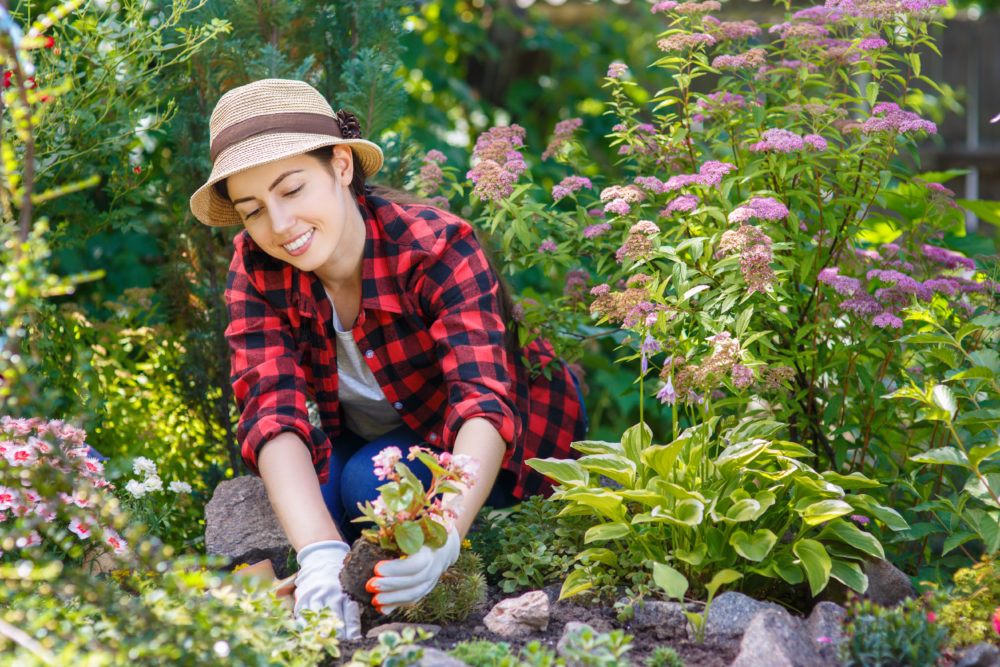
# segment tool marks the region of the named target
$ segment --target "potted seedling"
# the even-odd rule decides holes
[[[456,503],[445,506],[441,494],[460,493],[474,482],[479,462],[469,456],[437,453],[425,447],[413,446],[409,450],[406,460],[420,460],[430,471],[433,479],[427,490],[405,463],[400,448],[388,447],[373,458],[376,476],[387,482],[379,487],[380,495],[373,501],[359,506],[363,516],[355,520],[372,523],[353,544],[341,574],[342,589],[363,606],[365,616],[372,616],[371,595],[366,589],[366,583],[374,574],[374,568],[379,562],[412,555],[425,546],[435,549],[443,546],[448,538],[447,526],[456,516]]]

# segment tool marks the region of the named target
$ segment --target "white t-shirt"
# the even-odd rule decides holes
[[[338,318],[335,306],[331,297],[330,301],[333,308],[332,322],[337,338],[336,344],[337,366],[339,384],[338,395],[346,428],[365,439],[370,441],[402,425],[403,421],[397,411],[385,396],[371,370],[368,366],[350,330],[345,331]]]

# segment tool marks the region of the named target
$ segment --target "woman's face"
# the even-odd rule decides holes
[[[228,193],[250,236],[265,252],[302,270],[331,275],[343,273],[337,268],[354,268],[363,252],[365,234],[363,221],[348,188],[353,172],[350,148],[335,147],[330,166],[309,155],[303,154],[259,166],[227,178]]]

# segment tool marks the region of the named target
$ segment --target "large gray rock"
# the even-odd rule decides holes
[[[955,667],[1000,667],[1000,648],[992,644],[984,642],[974,645],[962,652]]]
[[[907,575],[884,559],[873,559],[865,562],[863,568],[865,574],[868,578],[869,584],[864,596],[875,603],[885,607],[894,607],[904,600],[916,596],[915,588]]]
[[[763,609],[753,619],[747,627],[740,644],[740,650],[731,667],[822,667],[835,664],[825,660],[816,650],[800,622],[783,609]]]
[[[769,609],[784,611],[782,606],[769,602],[758,601],[739,592],[730,591],[722,594],[715,598],[711,603],[708,610],[705,629],[705,640],[716,642],[738,641],[754,617],[762,610]],[[693,629],[688,629],[693,637]]]
[[[525,593],[519,597],[504,599],[497,603],[483,619],[484,624],[493,632],[506,637],[513,637],[547,629],[550,617],[550,608],[549,599],[544,591],[538,590]]]
[[[255,563],[266,559],[270,560],[277,577],[282,578],[288,575],[287,560],[291,547],[272,509],[263,481],[255,476],[243,476],[221,482],[216,488],[205,510],[205,541],[207,553],[229,557],[234,565]]]
[[[816,604],[806,622],[806,631],[816,649],[824,659],[832,664],[836,661],[840,643],[844,640],[843,626],[847,613],[845,609],[836,603],[828,601],[821,601]]]

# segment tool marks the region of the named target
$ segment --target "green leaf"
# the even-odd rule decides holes
[[[836,539],[874,557],[884,559],[885,555],[883,547],[876,537],[862,530],[852,522],[837,518],[829,522],[818,535],[817,539],[825,541]]]
[[[674,509],[674,514],[678,521],[689,526],[697,526],[702,522],[704,514],[704,506],[700,501],[693,499],[686,499],[678,502]]]
[[[526,461],[527,465],[558,483],[573,487],[585,486],[588,482],[588,474],[576,461],[554,458],[533,458]]]
[[[738,523],[752,520],[758,516],[761,508],[760,503],[754,499],[747,498],[735,502],[727,511],[724,519],[728,522]]]
[[[619,442],[613,442],[590,440],[585,440],[572,443],[572,447],[583,454],[611,454],[624,455],[624,450]],[[601,333],[599,330],[591,333]]]
[[[586,531],[584,537],[584,543],[617,539],[623,538],[630,534],[631,530],[630,526],[626,523],[622,522],[612,522],[593,526]]]
[[[992,473],[984,476],[986,481],[986,485],[982,480],[975,476],[970,476],[964,488],[965,491],[983,503],[990,507],[999,507],[994,497],[1000,497],[1000,473]]]
[[[987,368],[980,366],[975,366],[975,367],[963,370],[946,378],[947,381],[973,379],[989,380],[995,377],[996,373]]]
[[[423,531],[418,523],[410,521],[397,526],[394,533],[396,541],[400,548],[405,554],[410,555],[414,554],[423,546],[424,540],[424,536]]]
[[[631,427],[623,434],[622,443],[626,456],[637,465],[642,464],[642,452],[652,443],[652,431],[646,424],[642,423]]]
[[[965,453],[958,449],[953,447],[942,447],[929,450],[909,457],[912,461],[919,463],[947,465],[956,465],[967,469],[971,469],[971,465]]]
[[[737,319],[735,329],[735,334],[737,338],[741,337],[746,330],[754,311],[752,304],[744,310]]]
[[[836,559],[832,561],[831,572],[831,576],[852,589],[859,594],[863,594],[868,589],[868,578],[863,572],[862,568],[856,563]]]
[[[618,561],[617,555],[611,549],[595,547],[584,550],[577,554],[575,558],[582,562],[599,562],[612,567],[616,566]]]
[[[817,595],[826,587],[831,573],[832,563],[829,555],[821,543],[811,539],[803,539],[793,544],[792,551],[800,560],[810,586],[811,592],[813,596]]]
[[[559,600],[568,598],[583,592],[593,587],[593,583],[588,579],[586,570],[582,569],[575,569],[569,573],[564,581],[560,591]]]
[[[811,504],[800,512],[803,522],[807,525],[814,526],[830,520],[853,512],[853,507],[848,503],[838,499],[826,499],[821,501]]]
[[[977,533],[966,531],[952,532],[943,542],[941,556],[945,556],[954,549],[967,542],[978,537]]]
[[[653,577],[654,583],[665,591],[669,597],[677,599],[683,602],[684,595],[687,591],[689,584],[685,576],[672,567],[666,564],[657,562],[653,564]]]
[[[611,491],[589,491],[582,489],[570,489],[563,494],[563,500],[575,504],[581,504],[598,511],[598,513],[607,518],[619,522],[624,520],[621,498]]]
[[[627,488],[633,486],[636,467],[634,463],[623,456],[618,454],[594,454],[581,457],[577,462],[581,467],[599,475],[603,475]]]
[[[716,573],[708,584],[706,584],[706,590],[710,601],[713,598],[720,587],[739,580],[743,575],[736,571],[731,569],[723,569]]]
[[[988,368],[996,374],[1000,374],[1000,354],[995,350],[985,348],[969,353],[969,357],[975,365]]]
[[[777,540],[777,536],[771,531],[767,529],[758,529],[752,536],[741,530],[736,530],[730,538],[729,543],[739,555],[748,560],[755,562],[759,562],[764,559],[773,547]]]
[[[994,225],[1000,225],[1000,202],[996,201],[957,199],[954,201],[964,208],[974,213],[977,217]]]
[[[679,454],[681,450],[688,441],[687,437],[682,436],[668,445],[655,445],[647,448],[642,454],[642,462],[649,466],[661,477],[665,479],[669,479],[674,468]]]
[[[977,509],[966,510],[965,517],[968,522],[979,534],[980,538],[984,541],[987,553],[991,553],[1000,548],[1000,512],[989,512]]]
[[[982,445],[974,447],[968,452],[969,464],[975,468],[984,460],[990,457],[994,454],[1000,451],[1000,441],[996,444],[990,445]]]
[[[879,89],[879,85],[876,81],[871,81],[866,84],[865,97],[870,107],[874,107],[878,98]]]
[[[673,552],[673,556],[677,559],[688,563],[697,567],[703,563],[709,546],[704,542],[699,542],[692,550],[676,549]]]
[[[849,496],[853,505],[863,513],[868,514],[880,520],[893,531],[904,531],[911,528],[904,518],[895,510],[882,505],[869,496],[862,494]]]
[[[827,481],[837,485],[844,489],[878,488],[884,485],[880,482],[869,479],[859,472],[855,472],[847,475],[827,471],[820,474]]]
[[[937,407],[947,413],[948,417],[946,421],[950,422],[957,408],[956,400],[954,394],[950,388],[945,385],[937,384],[933,388],[930,395],[932,403]]]

